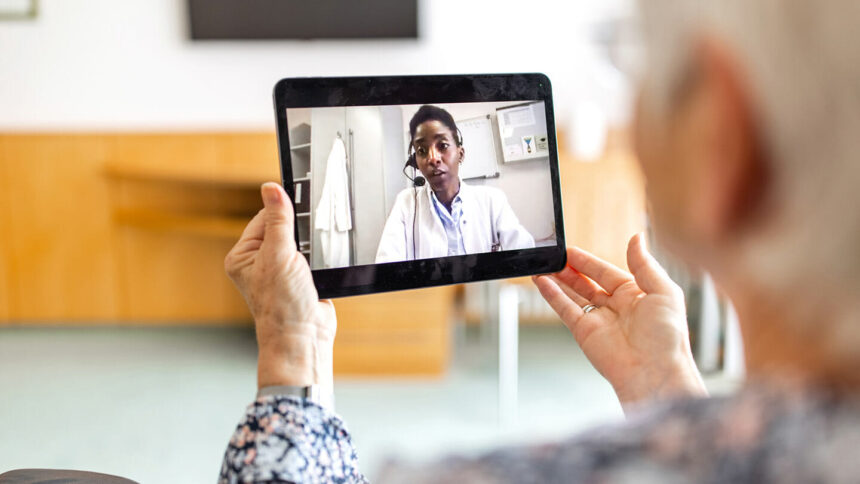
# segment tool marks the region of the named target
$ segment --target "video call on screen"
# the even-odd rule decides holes
[[[287,116],[299,249],[309,260],[312,270],[521,249],[556,245],[548,134],[543,101],[525,101],[503,102],[301,108],[287,109]],[[410,121],[415,126],[415,134],[410,133]]]

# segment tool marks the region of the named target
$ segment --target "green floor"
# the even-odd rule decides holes
[[[216,480],[224,447],[245,406],[253,399],[255,388],[255,344],[251,330],[212,328],[1,328],[0,341],[0,471],[28,467],[84,469],[121,475],[145,483],[210,483]],[[515,424],[499,425],[496,410],[496,356],[491,339],[472,332],[458,331],[454,361],[446,378],[431,380],[339,379],[336,383],[337,407],[352,431],[364,469],[371,478],[380,462],[391,456],[407,459],[430,459],[452,452],[479,452],[495,445],[558,438],[597,424],[621,420],[621,410],[609,385],[591,368],[564,327],[521,329],[520,356],[519,416]]]

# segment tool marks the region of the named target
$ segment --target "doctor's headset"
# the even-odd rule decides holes
[[[413,260],[417,259],[416,242],[415,231],[416,233],[417,205],[418,188],[426,185],[426,179],[419,174],[411,178],[405,169],[412,167],[414,171],[420,171],[417,164],[416,154],[413,143],[414,133],[410,139],[408,151],[409,156],[402,170],[404,176],[412,182],[414,199],[413,212],[412,232],[413,252]],[[457,127],[456,132],[456,146],[463,146],[463,139],[461,131]]]

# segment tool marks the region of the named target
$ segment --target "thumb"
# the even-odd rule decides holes
[[[632,237],[628,245],[627,256],[628,267],[633,275],[638,286],[646,293],[671,293],[677,287],[660,264],[646,249],[643,233],[638,233]]]
[[[264,231],[264,245],[270,250],[295,250],[294,221],[294,214],[292,204],[283,188],[278,183],[268,182],[261,186],[261,192],[264,205],[264,212],[263,217],[265,226]]]

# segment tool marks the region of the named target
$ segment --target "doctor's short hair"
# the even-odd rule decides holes
[[[444,109],[437,106],[429,105],[422,105],[409,121],[410,143],[410,149],[412,146],[416,131],[419,125],[428,121],[439,121],[451,130],[457,146],[462,146],[463,142],[462,135],[457,127],[452,115]]]

